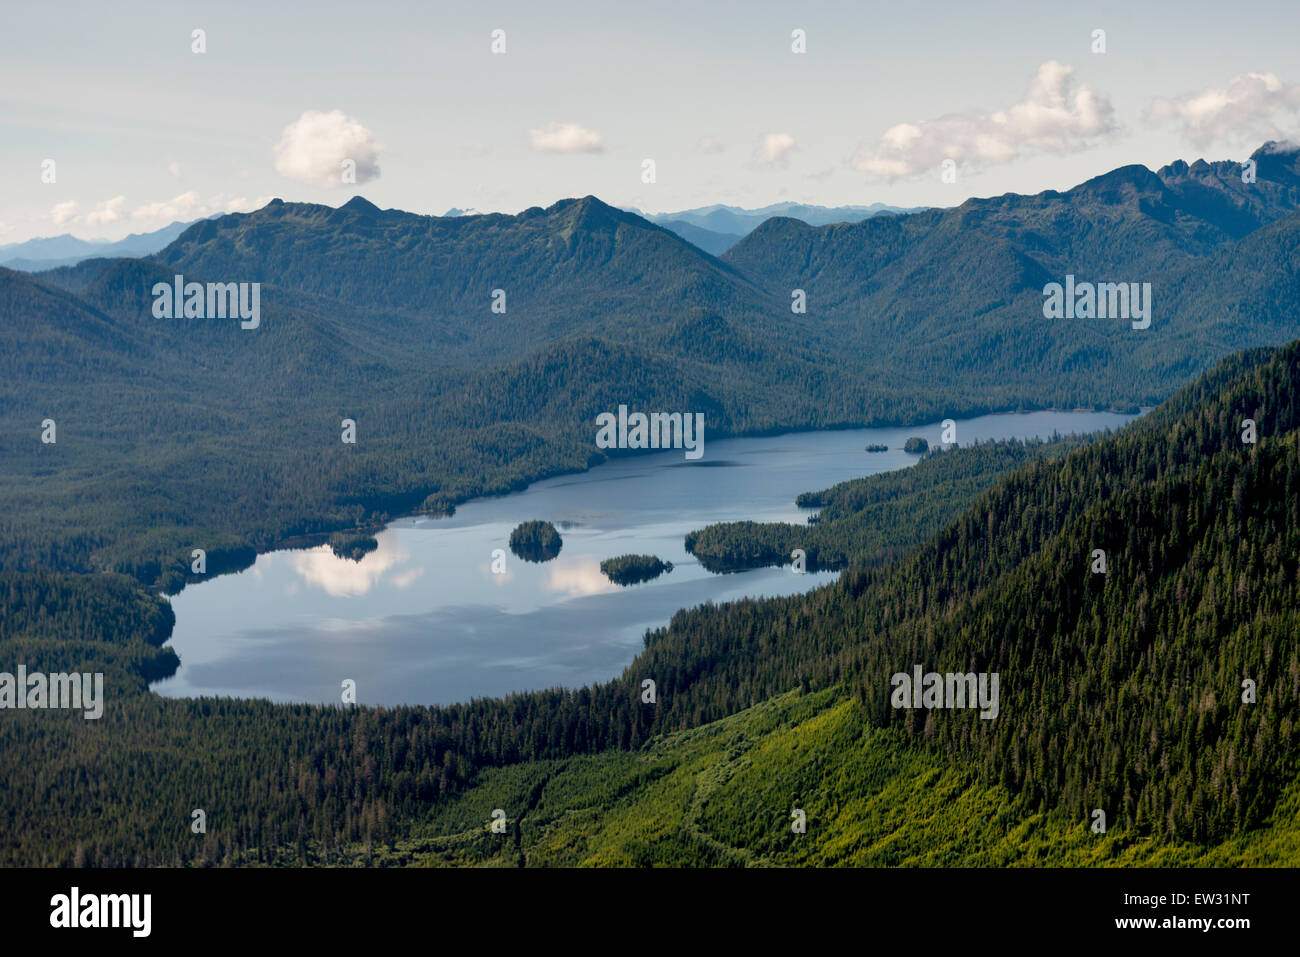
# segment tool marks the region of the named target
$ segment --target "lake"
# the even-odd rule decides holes
[[[339,704],[341,682],[352,678],[361,705],[441,704],[555,686],[575,687],[617,676],[642,648],[645,630],[665,625],[676,610],[708,602],[803,592],[835,580],[837,572],[797,574],[788,566],[721,575],[706,572],[682,547],[685,533],[715,522],[745,519],[805,523],[810,511],[795,507],[794,497],[844,480],[912,465],[918,458],[900,451],[908,435],[939,443],[939,423],[904,428],[825,431],[706,441],[704,458],[688,463],[680,450],[618,459],[581,474],[541,480],[520,493],[465,503],[449,518],[401,518],[376,535],[380,547],[358,562],[336,557],[327,546],[263,554],[249,569],[189,587],[171,599],[178,620],[170,643],[182,660],[176,675],[152,686],[167,696],[214,695]],[[985,416],[957,422],[959,443],[1117,428],[1136,417],[1125,414],[1057,411]],[[532,518],[554,522],[564,539],[559,557],[542,564],[526,563],[507,549],[514,526]],[[628,553],[652,554],[674,564],[674,570],[650,582],[619,588],[599,572],[600,560]],[[493,573],[493,550],[506,550],[504,574]],[[886,444],[889,452],[866,453],[867,444]]]

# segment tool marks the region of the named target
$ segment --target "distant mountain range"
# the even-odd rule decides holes
[[[23,242],[0,246],[0,265],[10,269],[33,272],[75,264],[90,258],[147,257],[163,249],[196,221],[178,222],[148,233],[132,234],[119,241],[78,239],[70,234],[47,238],[36,238]]]
[[[675,212],[648,214],[634,208],[627,209],[671,230],[698,247],[714,255],[720,255],[749,233],[769,219],[781,217],[799,220],[811,226],[857,222],[879,215],[895,215],[921,211],[927,207],[907,208],[893,207],[878,203],[867,206],[849,206],[827,207],[789,202],[783,202],[755,209],[723,205],[713,205]]]

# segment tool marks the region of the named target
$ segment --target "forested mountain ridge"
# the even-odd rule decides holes
[[[1260,283],[1291,285],[1300,265],[1292,252],[1300,222],[1300,147],[1269,143],[1254,154],[1256,180],[1244,183],[1241,163],[1174,163],[1156,173],[1139,166],[1121,167],[1067,191],[973,199],[955,208],[820,227],[782,219],[769,220],[726,253],[722,259],[769,288],[805,290],[809,313],[837,331],[843,347],[885,358],[939,381],[979,382],[991,396],[1034,380],[1076,390],[1081,401],[1095,382],[1108,381],[1138,404],[1155,404],[1181,383],[1236,349],[1287,342],[1295,335],[1286,294],[1256,288]],[[1044,287],[1073,275],[1080,282],[1150,283],[1151,328],[1135,330],[1123,319],[1045,319]],[[1227,262],[1255,259],[1253,269],[1226,269]],[[1236,255],[1258,245],[1258,253]]]
[[[941,267],[958,254],[972,255],[977,245],[1011,243],[1032,263],[1057,280],[1069,270],[1081,274],[1122,268],[1128,273],[1148,275],[1208,253],[1300,209],[1300,146],[1269,142],[1252,154],[1256,180],[1242,182],[1243,164],[1234,162],[1176,161],[1154,172],[1141,165],[1124,166],[1100,175],[1069,190],[971,199],[957,207],[815,227],[794,219],[774,218],[762,224],[721,258],[746,274],[766,284],[788,287],[809,276],[818,277],[830,304],[839,304],[841,286],[890,268],[890,279],[882,277],[867,288],[872,292],[881,281],[896,283]]]
[[[663,228],[587,196],[511,215],[432,217],[378,208],[359,196],[338,208],[276,201],[251,214],[234,214],[194,225],[155,257],[179,269],[271,283],[369,309],[387,310],[417,322],[420,330],[447,332],[446,355],[429,355],[430,364],[451,364],[519,358],[545,344],[578,335],[643,338],[685,311],[708,307],[727,317],[746,316],[753,322],[775,320],[767,295],[733,270]]]

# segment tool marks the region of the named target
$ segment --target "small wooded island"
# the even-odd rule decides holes
[[[562,547],[562,539],[554,525],[547,521],[533,520],[522,523],[513,530],[509,540],[510,549],[517,556],[529,562],[546,562],[558,556]]]
[[[333,552],[337,557],[360,562],[364,555],[378,548],[377,540],[369,533],[360,531],[334,532],[329,538],[329,544]]]
[[[864,447],[866,452],[883,452],[888,451],[888,446],[884,444],[870,444]]]
[[[651,580],[673,569],[671,562],[663,562],[658,557],[649,555],[625,555],[601,561],[600,570],[610,581],[620,585],[629,585]]]
[[[905,452],[913,454],[923,454],[928,451],[929,447],[926,439],[914,436],[907,439],[904,448]]]

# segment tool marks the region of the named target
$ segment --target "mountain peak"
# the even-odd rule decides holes
[[[1251,158],[1255,159],[1267,155],[1279,155],[1294,156],[1300,153],[1300,144],[1290,141],[1278,141],[1272,140],[1265,143],[1252,154]]]
[[[1140,164],[1129,164],[1114,169],[1094,177],[1075,187],[1068,193],[1083,192],[1114,196],[1119,191],[1130,189],[1142,191],[1161,191],[1164,185],[1157,173]]]
[[[633,224],[652,225],[640,216],[618,209],[605,203],[593,195],[589,195],[579,198],[567,198],[558,201],[546,210],[547,214],[561,217],[575,226],[584,229],[608,227],[631,223]]]
[[[1287,141],[1269,141],[1262,145],[1250,158],[1256,165],[1256,174],[1258,178],[1291,187],[1300,186],[1300,144]]]
[[[571,209],[578,212],[599,211],[607,211],[611,213],[617,213],[621,211],[606,204],[595,196],[589,194],[582,197],[572,197],[559,200],[550,207],[548,211],[557,212]]]
[[[340,209],[359,213],[372,214],[382,212],[377,206],[358,194],[340,207]]]

